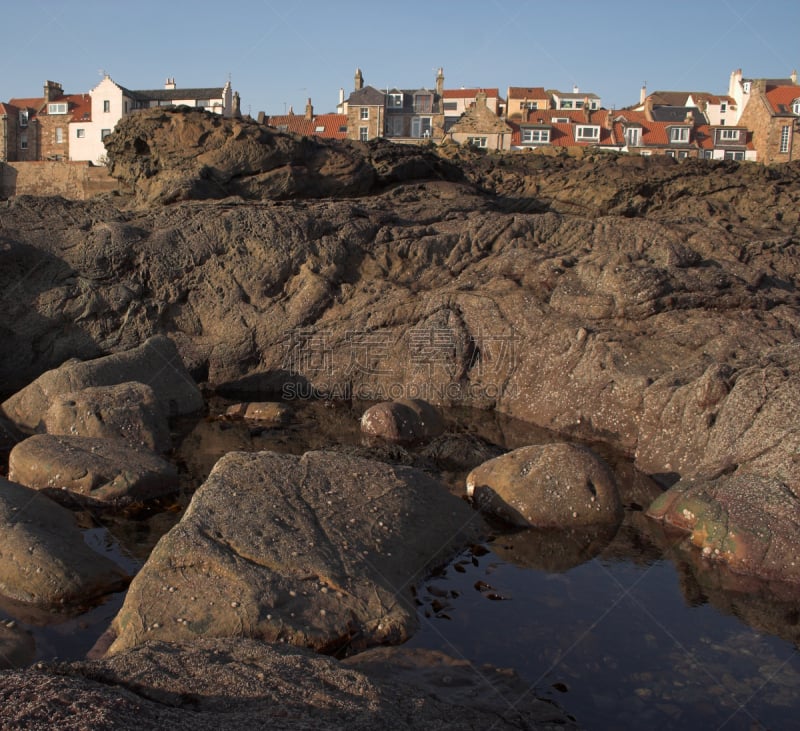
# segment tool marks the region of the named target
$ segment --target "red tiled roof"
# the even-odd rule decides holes
[[[509,98],[517,98],[542,99],[549,98],[549,96],[543,87],[508,87],[508,94]]]
[[[333,139],[345,139],[347,135],[342,129],[347,127],[347,115],[331,113],[314,116],[311,120],[302,115],[281,115],[268,117],[266,122],[269,126],[304,136],[315,136]]]
[[[23,109],[34,110],[34,113],[38,112],[43,106],[43,97],[39,97],[37,98],[24,98],[10,99],[9,104],[19,109]]]
[[[91,96],[88,94],[72,94],[68,95],[62,95],[51,100],[53,102],[66,102],[73,122],[90,120],[91,116]],[[47,103],[43,97],[36,98],[14,99],[9,100],[9,105],[21,109],[26,109],[34,111],[32,116],[41,115],[46,115],[47,111]]]
[[[482,92],[486,94],[488,98],[499,98],[499,88],[469,88],[467,89],[444,89],[442,95],[445,99],[463,98],[466,99],[473,99],[477,94]]]
[[[768,88],[766,92],[766,97],[774,113],[778,114],[791,113],[791,106],[793,101],[800,98],[800,86],[790,85],[792,86],[780,86]],[[783,105],[784,110],[780,109]]]

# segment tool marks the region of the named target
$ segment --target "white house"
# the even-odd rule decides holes
[[[205,109],[231,118],[236,111],[230,82],[226,82],[225,87],[177,89],[174,79],[167,79],[164,89],[131,91],[119,85],[107,75],[91,92],[91,114],[84,113],[83,119],[70,123],[70,159],[90,161],[94,163],[102,163],[106,153],[103,141],[121,118],[137,110],[161,106],[182,105]]]

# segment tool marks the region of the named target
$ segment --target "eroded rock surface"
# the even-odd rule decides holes
[[[246,640],[197,640],[189,644],[150,643],[99,662],[52,665],[33,670],[0,674],[0,725],[7,728],[116,729],[135,731],[144,728],[166,728],[189,731],[228,728],[253,730],[267,727],[303,731],[314,728],[362,730],[385,729],[461,729],[476,731],[487,729],[572,729],[578,726],[554,704],[537,699],[531,689],[510,672],[470,666],[437,653],[384,653],[365,657],[361,663],[346,664],[301,649]],[[491,688],[483,679],[490,674]]]
[[[153,639],[188,641],[200,637],[251,637],[273,642],[280,641],[328,652],[386,643],[399,643],[407,639],[417,622],[411,588],[480,533],[481,517],[428,475],[412,468],[396,467],[331,452],[309,452],[301,457],[265,452],[248,454],[233,452],[222,458],[196,493],[181,521],[161,539],[132,583],[123,606],[112,624],[117,637],[110,650],[115,653]]]
[[[361,420],[361,430],[365,435],[379,438],[394,442],[416,442],[440,436],[444,430],[444,421],[435,407],[421,399],[399,399],[393,401],[376,404],[365,411]]]

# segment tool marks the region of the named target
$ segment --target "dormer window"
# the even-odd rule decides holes
[[[792,112],[796,115],[800,115],[800,98],[793,100],[792,104],[791,109],[792,107]]]
[[[593,125],[578,125],[576,128],[575,137],[576,141],[592,141],[597,142],[600,138],[600,127]]]
[[[719,129],[718,132],[718,140],[726,142],[739,142],[740,132],[738,129]]]
[[[388,96],[388,107],[395,109],[403,107],[403,93],[390,93]]]
[[[626,143],[628,147],[639,147],[641,144],[641,128],[637,127],[629,127],[624,131],[625,139]]]
[[[48,115],[60,115],[67,114],[67,103],[49,103],[47,110]]]
[[[569,118],[563,117],[554,117],[550,119],[552,123],[563,123],[565,124],[570,122]]]
[[[684,143],[684,144],[689,142],[689,127],[670,127],[669,134],[670,143]]]
[[[20,127],[27,127],[29,122],[29,113],[26,109],[19,112],[19,123]]]
[[[414,111],[417,113],[432,113],[433,99],[432,94],[417,94],[414,98]]]
[[[521,128],[521,140],[522,144],[549,144],[550,140],[550,128]]]

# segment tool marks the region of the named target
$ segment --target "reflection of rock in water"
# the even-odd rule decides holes
[[[690,544],[685,533],[669,530],[650,521],[650,536],[661,548],[666,556],[674,561],[680,580],[681,589],[688,605],[697,606],[708,603],[721,613],[737,617],[754,629],[773,634],[800,647],[800,589],[797,585],[765,581],[752,576],[738,575],[722,564],[704,558],[700,550]]]
[[[612,540],[617,533],[618,525],[599,525],[589,527],[559,530],[555,529],[528,529],[496,538],[491,545],[492,551],[504,560],[524,568],[530,568],[550,572],[563,572],[582,564],[600,554]]]

